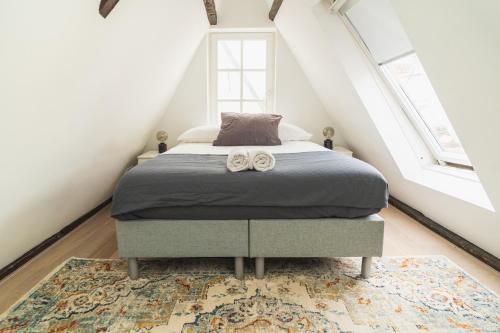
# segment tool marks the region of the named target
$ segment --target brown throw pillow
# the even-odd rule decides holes
[[[217,138],[213,143],[214,146],[233,146],[256,145],[266,146],[277,145],[282,145],[278,135],[278,126],[282,117],[281,115],[269,114],[232,113],[221,113],[221,119],[222,121],[220,131]]]

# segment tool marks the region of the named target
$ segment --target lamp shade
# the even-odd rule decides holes
[[[168,139],[168,135],[166,131],[162,130],[156,133],[156,137],[159,142],[164,142]]]

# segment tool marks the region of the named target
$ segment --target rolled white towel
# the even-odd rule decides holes
[[[228,155],[227,162],[227,169],[233,172],[237,172],[247,170],[251,168],[249,151],[243,148],[235,148],[230,151]]]
[[[272,170],[274,168],[275,164],[275,159],[271,152],[264,150],[252,150],[254,151],[250,151],[250,168],[259,171],[263,172]]]

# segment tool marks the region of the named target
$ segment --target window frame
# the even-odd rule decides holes
[[[266,91],[264,95],[265,113],[273,113],[274,109],[275,73],[275,32],[210,32],[208,36],[208,117],[209,123],[214,124],[220,123],[218,108],[217,103],[220,101],[236,101],[240,102],[240,112],[244,111],[242,106],[244,102],[252,102],[263,101],[259,99],[247,99],[243,98],[243,72],[248,71],[253,71],[260,72],[265,71],[266,75]],[[217,44],[219,40],[267,40],[266,69],[243,69],[243,60],[239,69],[226,69],[220,70],[216,67],[218,63]],[[219,100],[217,95],[218,91],[218,75],[219,71],[230,72],[240,72],[240,99],[235,99]],[[243,52],[241,52],[241,61],[243,58]]]
[[[464,155],[443,151],[437,140],[431,132],[428,126],[414,106],[411,101],[401,88],[392,78],[388,70],[384,65],[405,57],[416,53],[414,50],[393,58],[383,63],[379,64],[375,59],[361,36],[354,25],[344,11],[339,11],[338,14],[344,24],[351,33],[375,69],[382,81],[395,98],[397,103],[412,125],[416,132],[421,138],[432,155],[439,165],[450,165],[474,169],[469,159]]]

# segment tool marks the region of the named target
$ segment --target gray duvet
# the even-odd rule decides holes
[[[373,167],[359,160],[342,155],[338,153],[321,151],[300,153],[275,154],[276,164],[274,170],[267,172],[247,171],[232,173],[226,169],[226,155],[187,155],[164,154],[131,169],[120,179],[113,196],[112,216],[120,220],[143,219],[227,219],[356,217],[372,214],[387,206],[388,194],[388,186],[383,176]]]

